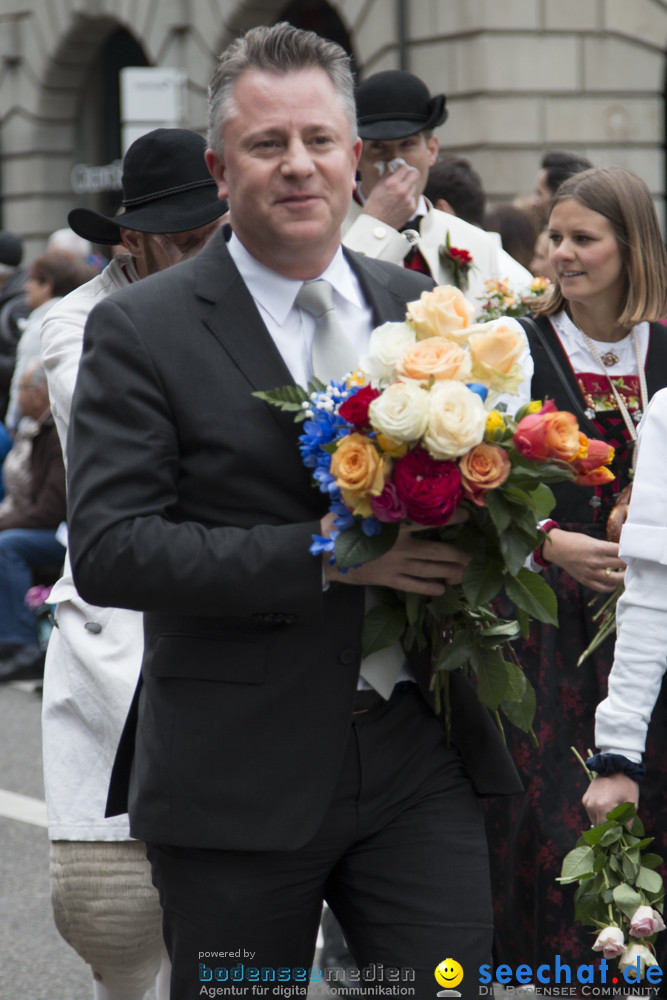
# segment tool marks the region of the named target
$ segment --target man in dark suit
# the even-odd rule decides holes
[[[465,556],[450,545],[419,540],[406,531],[388,554],[346,575],[308,553],[311,535],[331,530],[331,516],[301,463],[293,419],[255,398],[252,392],[309,379],[316,321],[295,301],[305,281],[330,281],[337,318],[360,355],[376,323],[404,318],[405,306],[431,279],[341,250],[340,227],[351,197],[359,153],[351,74],[342,49],[314,35],[283,24],[251,30],[224,53],[210,89],[209,168],[230,208],[232,239],[216,236],[196,259],[144,280],[100,303],[89,319],[74,405],[70,443],[70,542],[75,581],[86,600],[144,610],[145,652],[140,685],[121,743],[110,795],[110,810],[129,808],[133,836],[145,839],[163,909],[165,937],[173,965],[172,1000],[199,996],[205,982],[231,982],[251,997],[254,982],[304,982],[300,972],[312,963],[322,900],[330,901],[361,969],[391,966],[424,981],[423,996],[434,990],[433,969],[450,954],[471,970],[491,954],[491,913],[483,823],[473,784],[482,792],[517,790],[517,779],[488,716],[459,676],[452,683],[455,745],[449,746],[428,701],[428,663],[411,657],[387,701],[358,679],[365,585],[384,585],[432,595],[461,578]]]

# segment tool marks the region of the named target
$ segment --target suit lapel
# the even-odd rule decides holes
[[[374,325],[379,325],[385,322],[394,321],[399,322],[405,320],[406,310],[406,301],[394,288],[390,280],[390,275],[388,271],[380,269],[373,260],[343,247],[344,253],[352,269],[358,278],[367,301],[373,312]]]
[[[253,389],[266,390],[295,383],[263,321],[255,303],[231,258],[220,233],[199,255],[196,262],[196,292],[200,298],[210,303],[210,308],[203,313],[203,322],[251,384]]]

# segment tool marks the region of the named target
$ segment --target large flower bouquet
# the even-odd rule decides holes
[[[584,925],[594,927],[595,939],[591,948],[607,959],[617,958],[621,972],[629,968],[639,969],[642,978],[648,967],[658,964],[655,954],[655,941],[657,933],[665,929],[662,914],[664,896],[663,881],[658,869],[662,863],[662,857],[647,850],[654,838],[645,836],[645,830],[633,804],[625,801],[607,814],[606,821],[582,832],[574,849],[565,856],[558,881],[562,884],[578,884],[575,896],[575,919]],[[580,755],[576,755],[592,780],[593,775],[586,767]]]
[[[444,285],[408,304],[405,323],[386,323],[372,332],[368,355],[347,379],[325,385],[315,382],[306,390],[294,386],[256,394],[305,421],[300,443],[302,458],[337,518],[330,538],[315,536],[311,553],[328,552],[341,571],[379,557],[394,544],[401,524],[408,524],[425,535],[454,543],[470,555],[461,585],[448,587],[442,596],[433,598],[381,588],[381,602],[366,615],[362,639],[364,656],[402,639],[406,649],[431,647],[435,703],[449,726],[448,672],[463,667],[474,675],[479,699],[491,710],[502,732],[501,712],[524,731],[531,732],[536,697],[513,653],[510,640],[527,629],[529,617],[556,624],[556,597],[542,578],[523,564],[545,538],[538,525],[553,508],[553,495],[546,482],[568,479],[586,484],[614,454],[611,449],[582,435],[573,414],[557,411],[552,402],[530,401],[513,418],[499,400],[500,394],[516,394],[524,377],[519,360],[526,346],[524,331],[514,319],[473,326],[474,309],[457,288]],[[491,604],[502,589],[514,604],[518,621],[499,619]],[[464,507],[468,520],[450,525],[451,516]]]

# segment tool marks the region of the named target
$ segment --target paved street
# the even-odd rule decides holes
[[[0,999],[5,1000],[92,1000],[92,977],[87,967],[60,937],[53,923],[49,894],[48,853],[42,773],[40,729],[41,700],[30,683],[0,685],[0,865]],[[152,991],[147,998],[155,999]]]

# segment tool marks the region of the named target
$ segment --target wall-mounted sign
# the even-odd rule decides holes
[[[118,159],[106,165],[98,166],[92,166],[84,164],[75,164],[70,173],[71,187],[73,192],[79,195],[118,190],[122,190],[122,160]]]

